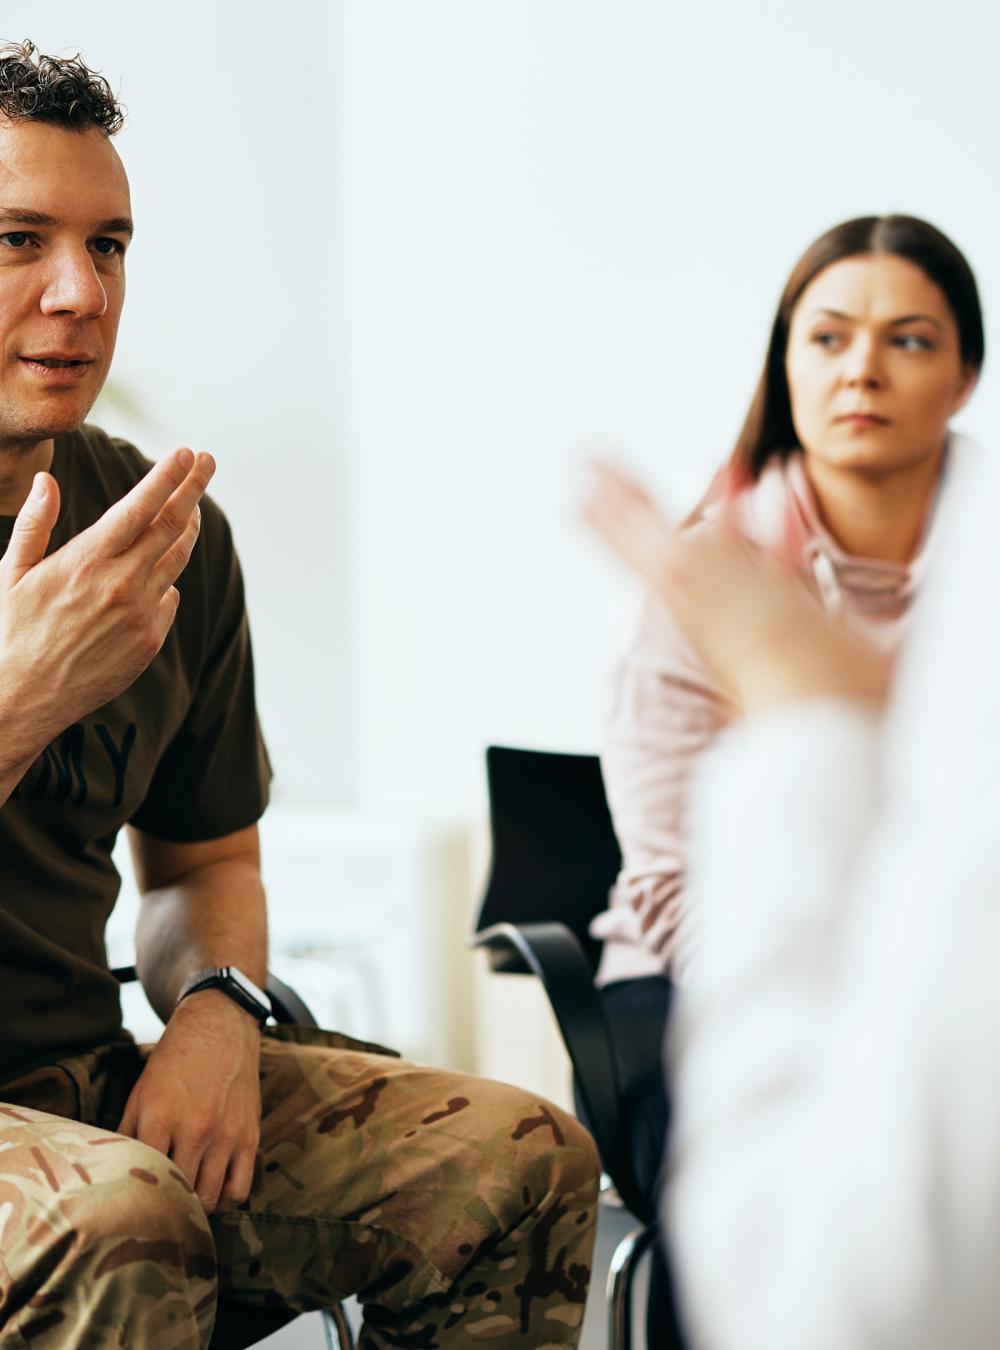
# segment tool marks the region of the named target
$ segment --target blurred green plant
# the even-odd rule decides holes
[[[118,380],[108,379],[93,407],[92,414],[100,418],[102,410],[108,410],[126,418],[137,426],[147,428],[150,424],[150,417],[146,406],[142,397],[126,384]]]

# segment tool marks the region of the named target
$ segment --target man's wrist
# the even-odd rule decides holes
[[[17,694],[4,683],[0,683],[0,781],[8,784],[11,791],[20,781],[53,738],[59,734],[58,724],[49,726],[37,712],[33,712],[25,706],[26,700],[18,700]]]
[[[205,990],[215,990],[234,1003],[263,1026],[271,1017],[271,1007],[268,995],[254,980],[238,967],[228,965],[207,967],[194,972],[185,982],[178,999],[179,1003]]]
[[[251,1011],[232,1000],[218,988],[207,987],[195,991],[180,999],[175,1006],[174,1015],[182,1020],[189,1018],[197,1020],[208,1019],[215,1023],[224,1022],[259,1036],[261,1022]]]

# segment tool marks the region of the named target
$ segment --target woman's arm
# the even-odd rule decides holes
[[[594,921],[592,932],[605,941],[600,977],[603,982],[660,973],[672,965],[683,896],[685,864],[686,802],[691,769],[725,722],[726,709],[717,686],[661,602],[651,595],[646,603],[634,643],[613,674],[601,756],[603,774],[610,810],[622,853],[622,869],[610,896],[609,909]]]

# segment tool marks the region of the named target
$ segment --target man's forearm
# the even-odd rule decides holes
[[[20,689],[7,671],[0,669],[0,807],[5,804],[32,765],[58,730],[58,726],[50,718],[47,723],[38,709],[26,707],[29,691]]]
[[[0,807],[6,804],[33,761],[29,759],[20,763],[15,764],[5,763],[0,765]]]
[[[262,987],[266,979],[267,935],[265,897],[258,866],[244,858],[229,858],[207,864],[143,895],[136,935],[138,973],[150,1003],[166,1023],[186,983],[199,969],[219,965],[235,965]]]

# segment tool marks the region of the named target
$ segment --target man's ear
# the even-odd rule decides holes
[[[958,413],[968,402],[977,385],[979,376],[979,369],[970,365],[965,365],[963,373],[963,377],[952,410],[952,415]]]

